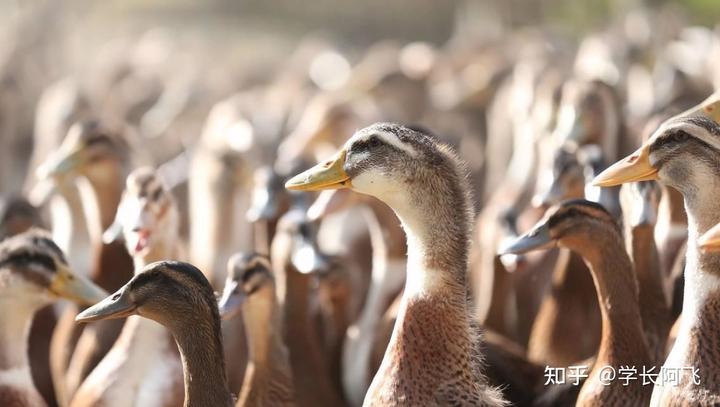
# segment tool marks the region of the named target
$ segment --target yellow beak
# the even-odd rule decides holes
[[[651,165],[649,159],[650,151],[648,145],[644,145],[631,155],[617,162],[605,170],[595,178],[592,182],[594,186],[609,187],[631,182],[651,180],[656,180],[657,176],[658,170]]]
[[[50,285],[49,290],[54,294],[58,296],[75,302],[81,305],[91,305],[104,299],[108,294],[101,288],[97,286],[85,277],[72,273],[68,268],[61,268],[56,271],[56,274]]]
[[[720,224],[713,227],[698,239],[698,244],[702,252],[708,253],[719,252],[720,250]]]
[[[314,191],[334,189],[351,188],[351,182],[343,167],[346,159],[346,151],[342,148],[335,157],[321,164],[319,164],[295,176],[286,182],[285,187],[290,190],[307,191]]]

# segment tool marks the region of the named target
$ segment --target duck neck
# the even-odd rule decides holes
[[[114,221],[115,214],[121,198],[125,171],[121,160],[108,160],[99,164],[83,177],[77,179],[90,237],[95,242],[100,242],[102,234]]]
[[[5,298],[7,299],[0,299],[0,305],[5,311],[0,316],[0,372],[12,370],[22,370],[29,369],[28,346],[28,337],[31,324],[35,313],[39,307],[32,303],[25,301],[21,301]],[[27,372],[29,378],[29,370]]]
[[[468,366],[474,366],[472,360],[475,354],[475,338],[473,334],[472,321],[468,304],[467,269],[471,215],[470,205],[459,186],[454,188],[446,183],[440,186],[432,196],[417,197],[408,205],[386,199],[400,219],[407,235],[408,253],[406,282],[398,316],[382,366],[391,366],[397,374],[403,374],[403,359],[414,360],[422,354],[435,354],[443,360],[461,355],[468,357]],[[435,369],[428,375],[438,380],[444,380],[450,372],[441,370],[446,366],[450,368],[455,365],[451,363],[440,363],[429,368]],[[478,372],[471,368],[470,374],[475,382],[479,381]],[[453,337],[449,343],[447,337]]]
[[[207,315],[196,315],[191,314],[183,316],[182,324],[176,324],[180,327],[171,330],[176,340],[181,356],[184,374],[185,396],[184,407],[221,406],[231,406],[232,400],[227,384],[219,320],[215,321]]]
[[[702,253],[697,245],[698,238],[713,226],[720,221],[720,211],[717,211],[717,195],[720,191],[711,184],[704,190],[692,195],[685,193],[685,204],[688,216],[688,234],[686,263],[684,275],[685,279],[683,298],[682,320],[676,341],[666,363],[670,366],[693,366],[699,368],[702,376],[706,370],[713,371],[718,368],[719,362],[713,358],[708,358],[707,354],[715,354],[711,344],[720,340],[720,318],[718,314],[720,310],[720,255],[715,253]]]
[[[471,212],[469,204],[460,190],[447,191],[448,197],[440,196],[435,203],[431,197],[419,197],[410,204],[391,205],[400,219],[406,234],[408,254],[407,263],[407,271],[404,298],[421,298],[427,296],[446,295],[451,294],[454,299],[465,308],[467,292],[467,276],[469,241],[471,229]]]
[[[633,226],[628,233],[628,250],[631,255],[637,276],[639,286],[643,288],[640,293],[641,298],[643,295],[643,291],[647,291],[646,288],[650,288],[654,292],[658,292],[662,293],[662,278],[659,268],[659,260],[654,238],[654,225],[646,224]]]
[[[596,366],[615,365],[632,361],[649,362],[649,355],[643,332],[638,300],[638,286],[631,261],[624,248],[621,234],[607,230],[596,230],[590,232],[588,239],[582,243],[578,251],[586,260],[594,280],[602,318],[602,336]]]
[[[239,400],[247,399],[252,394],[255,398],[267,394],[269,381],[279,378],[277,372],[289,372],[288,352],[282,340],[281,333],[281,321],[273,291],[268,293],[259,293],[263,298],[250,298],[243,308],[243,318],[247,327],[248,337],[249,360],[241,393]]]

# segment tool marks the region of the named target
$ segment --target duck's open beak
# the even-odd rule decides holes
[[[640,181],[657,180],[657,176],[658,170],[651,165],[649,158],[650,154],[649,145],[645,144],[635,152],[629,156],[614,164],[595,177],[592,183],[594,186],[607,187],[616,186],[624,183]]]
[[[346,150],[342,149],[335,157],[323,163],[317,165],[295,176],[286,182],[285,187],[290,190],[307,191],[315,191],[332,189],[351,188],[351,182],[343,167],[345,162],[346,154]]]
[[[713,227],[704,234],[698,239],[698,244],[702,252],[709,253],[720,252],[720,224]]]
[[[518,238],[506,246],[500,249],[498,255],[517,254],[521,254],[537,250],[541,250],[551,248],[556,246],[556,242],[551,238],[548,224],[543,224],[535,227],[533,230]]]
[[[225,320],[233,317],[241,311],[242,305],[247,297],[243,291],[238,288],[238,282],[233,280],[229,280],[226,284],[221,297],[218,302],[219,311],[221,318]]]
[[[73,273],[66,267],[62,267],[57,270],[49,288],[52,293],[58,296],[75,302],[81,305],[91,305],[101,300],[107,296],[107,293],[88,279],[84,277]]]
[[[131,299],[128,290],[124,287],[112,295],[106,298],[77,315],[75,319],[78,322],[89,322],[102,320],[123,318],[135,314],[137,307]]]

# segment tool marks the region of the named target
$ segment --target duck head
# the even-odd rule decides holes
[[[130,255],[136,256],[146,256],[151,250],[159,245],[164,245],[169,248],[177,238],[179,219],[177,206],[173,197],[155,170],[149,167],[142,167],[135,170],[127,177],[125,190],[114,222],[102,236],[106,244],[123,237]]]
[[[4,298],[14,298],[21,301],[43,306],[59,298],[67,299],[82,305],[91,305],[106,296],[106,292],[81,275],[72,272],[62,251],[52,240],[48,232],[38,229],[31,229],[25,232],[5,240],[0,245],[0,295]]]
[[[564,247],[572,250],[580,248],[591,238],[592,227],[594,223],[611,224],[620,235],[619,228],[611,214],[599,204],[585,200],[571,200],[563,202],[548,209],[541,220],[528,232],[502,248],[499,254],[504,255],[512,254],[516,255],[538,250],[544,250],[556,247]]]
[[[206,323],[206,315],[214,316],[211,321],[217,321],[219,331],[219,315],[216,299],[211,286],[202,272],[190,264],[176,261],[162,261],[148,264],[127,283],[116,292],[77,315],[76,322],[87,322],[123,318],[133,315],[139,315],[157,322],[175,332],[187,329],[192,325],[192,318],[200,317]]]
[[[274,284],[274,279],[271,272],[271,265],[268,257],[254,253],[235,253],[228,261],[227,270],[228,274],[223,292],[219,302],[220,314],[224,320],[234,317],[241,311],[243,304],[247,301],[253,301],[255,297],[267,297],[274,298],[275,293]]]

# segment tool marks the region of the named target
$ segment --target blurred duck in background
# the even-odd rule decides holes
[[[606,385],[600,381],[599,372],[609,366],[616,368],[623,366],[652,366],[650,353],[643,335],[638,296],[638,285],[630,258],[625,251],[621,231],[614,219],[601,205],[583,200],[570,200],[550,208],[543,219],[532,230],[504,249],[502,253],[518,253],[558,246],[562,246],[581,254],[588,263],[595,284],[602,317],[602,337],[597,355],[578,396],[577,405],[588,406],[616,403],[641,406],[649,402],[652,389],[636,381],[628,387],[619,382]]]
[[[90,278],[103,288],[111,291],[122,285],[132,273],[132,260],[121,242],[114,242],[107,244],[102,241],[102,234],[113,222],[121,196],[125,177],[131,160],[127,134],[120,129],[113,129],[95,121],[86,121],[72,125],[61,145],[37,170],[37,177],[42,180],[51,180],[58,184],[74,182],[78,185],[93,250]],[[84,379],[108,351],[117,337],[122,327],[122,321],[115,321],[90,327],[78,336],[73,321],[77,309],[68,309],[61,318],[54,335],[51,352],[51,363],[57,396],[66,403]]]
[[[13,311],[4,313],[0,321],[2,328],[2,339],[0,343],[0,350],[2,362],[0,380],[0,398],[4,405],[24,407],[46,406],[45,402],[36,389],[31,376],[30,362],[28,352],[28,336],[34,313],[58,298],[65,298],[83,305],[95,303],[107,293],[82,276],[72,272],[63,253],[51,239],[48,233],[39,229],[32,229],[0,242],[0,272],[2,276],[2,283],[0,289],[0,299],[5,309]]]
[[[266,406],[295,406],[295,392],[288,350],[283,339],[280,309],[277,300],[271,265],[268,258],[262,255],[237,253],[228,260],[228,275],[219,306],[222,318],[233,318],[240,314],[245,322],[248,334],[249,358],[241,391],[238,397],[237,407]]]
[[[156,322],[135,316],[129,317],[114,345],[83,382],[73,397],[70,406],[104,406],[134,404],[160,406],[178,406],[183,398],[182,369],[179,355],[168,331]],[[103,235],[104,242],[122,240],[133,259],[136,273],[150,263],[164,259],[176,259],[181,257],[178,239],[179,225],[178,211],[174,199],[155,170],[149,167],[141,167],[130,173],[114,222]]]

